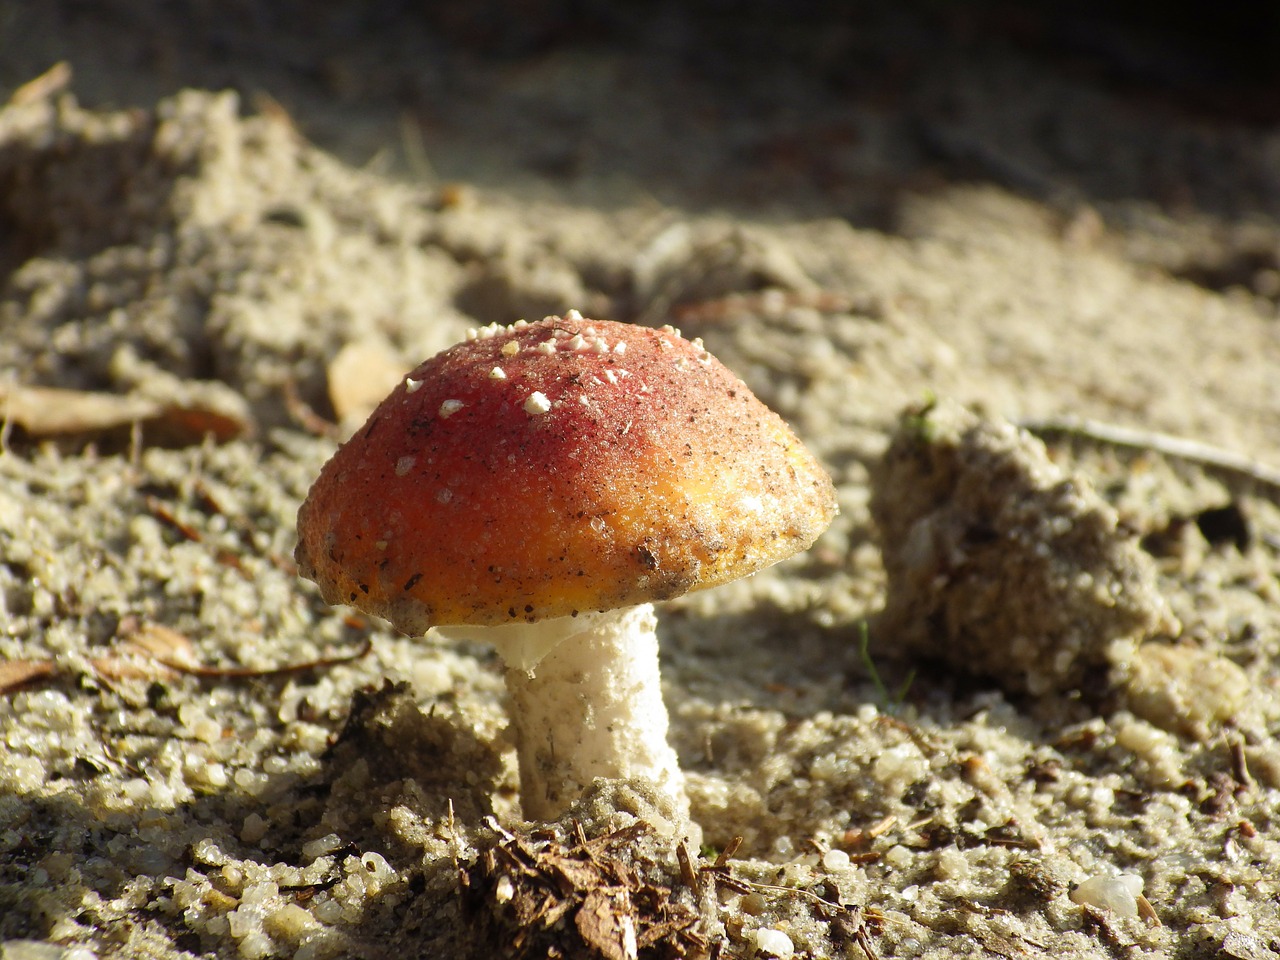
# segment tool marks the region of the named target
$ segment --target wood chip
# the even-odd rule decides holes
[[[575,925],[586,944],[598,951],[605,960],[637,960],[638,954],[636,935],[636,925],[631,915],[633,909],[628,891],[624,888],[595,887],[587,892],[575,917]]]

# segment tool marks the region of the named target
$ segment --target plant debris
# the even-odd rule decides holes
[[[577,822],[572,840],[562,841],[548,830],[521,837],[489,822],[499,835],[498,842],[484,851],[476,862],[459,873],[463,902],[494,955],[512,958],[552,957],[633,960],[640,958],[681,958],[697,955],[705,944],[694,928],[699,919],[689,894],[669,885],[665,870],[652,855],[654,831],[644,820],[589,840]]]
[[[224,442],[252,433],[253,423],[247,412],[218,409],[214,404],[196,400],[189,402],[169,402],[137,394],[122,395],[102,392],[0,383],[0,421],[6,434],[14,425],[33,439],[76,438],[94,439],[122,431],[138,430],[150,442],[164,446],[179,447],[199,444],[207,435]]]
[[[1169,458],[1195,464],[1217,473],[1246,480],[1270,489],[1272,494],[1280,493],[1280,469],[1240,453],[1200,441],[1149,430],[1133,428],[1086,418],[1066,416],[1059,418],[1021,421],[1019,426],[1040,437],[1064,436],[1119,447],[1157,453]]]
[[[338,422],[349,426],[348,434],[364,422],[382,400],[412,367],[401,361],[385,343],[377,340],[359,340],[347,343],[329,360],[326,369],[329,399]]]

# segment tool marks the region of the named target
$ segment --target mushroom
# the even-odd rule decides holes
[[[386,619],[406,635],[439,628],[449,637],[491,642],[505,661],[525,817],[553,820],[597,778],[648,778],[687,817],[682,773],[666,737],[668,721],[660,687],[654,602],[746,576],[810,546],[837,512],[832,481],[787,425],[697,341],[685,341],[676,331],[585,319],[572,310],[566,316],[472,330],[467,340],[424,362],[404,379],[322,469],[299,513],[296,557],[301,575],[316,581],[326,602],[349,604]]]

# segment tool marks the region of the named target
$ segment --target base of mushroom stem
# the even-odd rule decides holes
[[[690,820],[684,794],[674,797],[646,778],[618,779],[597,778],[558,820],[568,835],[572,835],[576,826],[580,826],[588,837],[600,836],[629,827],[636,821],[644,822],[658,839],[672,843],[683,842],[690,851],[699,851],[703,842],[703,833],[700,825]]]
[[[661,694],[655,614],[650,603],[595,617],[544,655],[531,671],[510,665],[505,672],[519,759],[523,812],[527,819],[551,820],[563,814],[597,778],[648,781],[674,802],[673,813],[687,821],[688,803],[676,754],[667,742],[668,716]]]

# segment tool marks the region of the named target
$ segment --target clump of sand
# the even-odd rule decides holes
[[[995,678],[1004,688],[1036,694],[1077,687],[1131,649],[1133,642],[1159,632],[1176,633],[1179,628],[1156,584],[1155,564],[1085,477],[1068,473],[1051,461],[1042,442],[1007,422],[983,418],[955,403],[942,401],[906,412],[873,476],[872,511],[879,533],[888,580],[886,606],[876,628],[880,635],[971,674]]]

